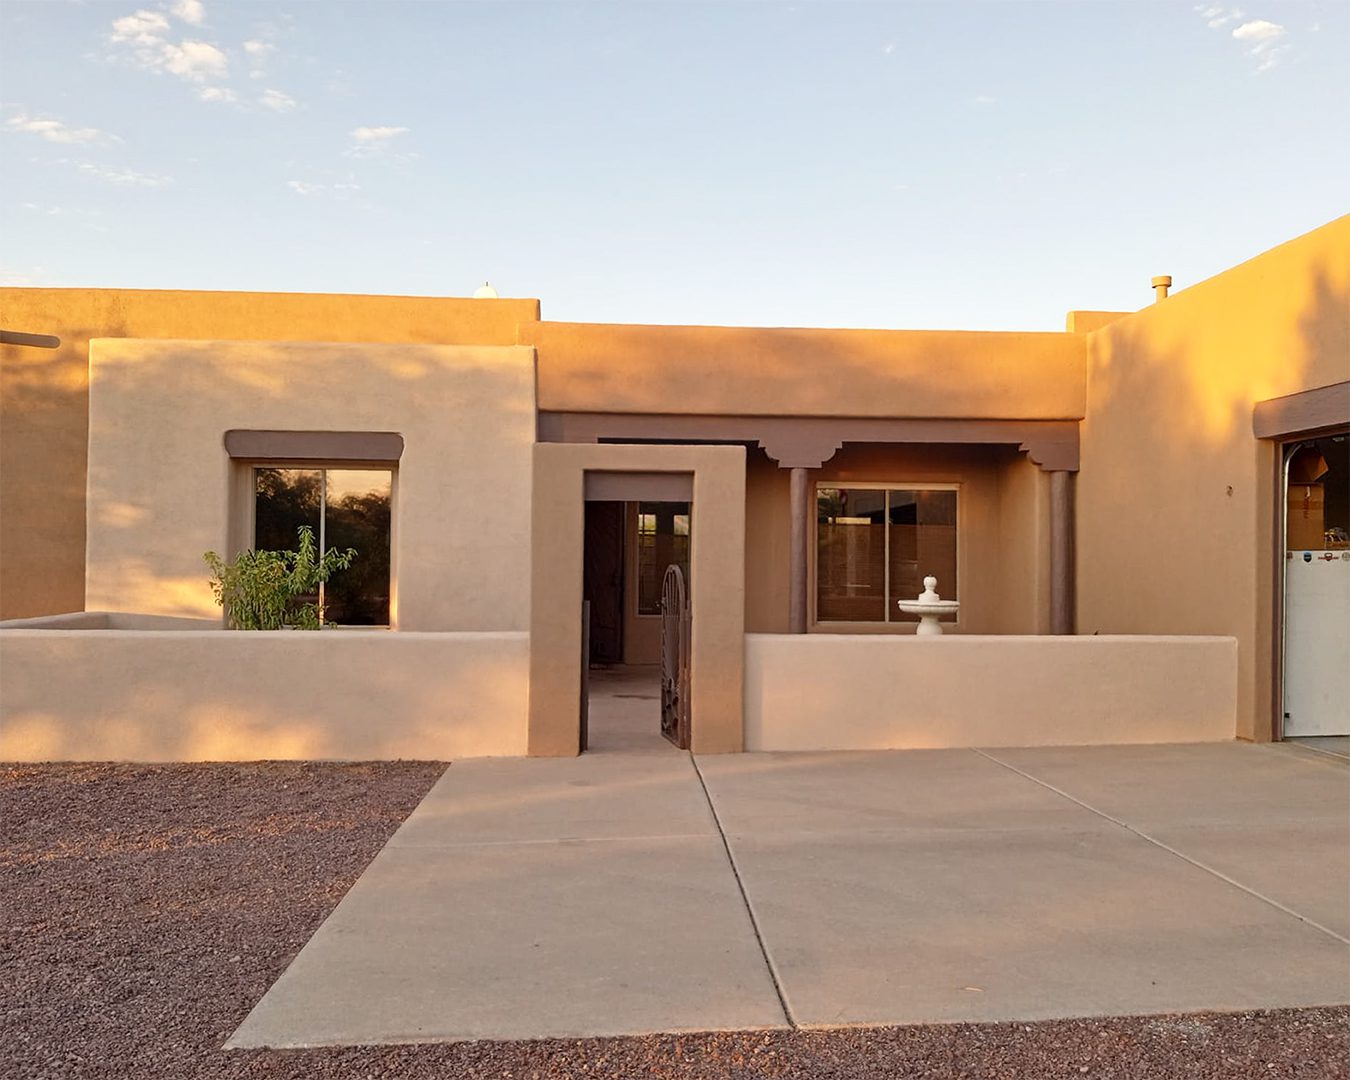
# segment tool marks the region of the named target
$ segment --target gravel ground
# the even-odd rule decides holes
[[[0,766],[0,1078],[438,1078],[797,1078],[811,1080],[852,1077],[991,1078],[1071,1077],[1174,1080],[1350,1077],[1350,1009],[933,1027],[723,1034],[287,1051],[221,1051],[220,1047],[444,768],[437,763],[265,764],[141,766],[113,765]]]

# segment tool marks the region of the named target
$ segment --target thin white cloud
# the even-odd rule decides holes
[[[1256,72],[1264,72],[1274,67],[1289,49],[1288,43],[1283,41],[1287,33],[1286,29],[1281,25],[1258,19],[1240,25],[1232,33],[1234,39],[1246,43],[1246,56],[1258,60]]]
[[[330,195],[338,199],[344,199],[361,190],[360,185],[351,180],[330,184],[316,183],[297,180],[287,180],[286,187],[299,195],[307,197],[314,195]]]
[[[387,150],[399,137],[408,133],[410,129],[403,126],[364,126],[353,129],[348,133],[352,143],[343,154],[350,158],[369,158],[386,155]],[[397,160],[410,160],[414,154],[391,155]]]
[[[1265,19],[1248,19],[1243,11],[1237,8],[1226,8],[1220,5],[1211,4],[1197,6],[1194,10],[1205,20],[1208,27],[1217,30],[1226,28],[1233,23],[1238,24],[1230,31],[1231,37],[1242,45],[1244,54],[1257,62],[1256,72],[1263,72],[1275,66],[1291,47],[1287,39],[1287,31],[1284,26]]]
[[[1286,32],[1285,28],[1281,25],[1258,19],[1243,24],[1232,31],[1232,36],[1241,41],[1266,41],[1284,36]]]
[[[141,10],[131,15],[114,20],[112,42],[148,47],[156,46],[162,43],[162,35],[169,30],[169,20],[159,12]]]
[[[997,102],[997,98],[986,94],[978,94],[972,100],[973,103],[979,105],[989,105]]]
[[[200,83],[224,79],[228,73],[228,58],[220,48],[206,41],[190,39],[175,42],[169,39],[171,28],[168,19],[160,12],[143,9],[113,21],[111,43],[127,48],[134,62],[145,70],[169,73],[189,82]],[[194,21],[177,10],[182,7],[190,15],[200,12],[201,5],[190,1],[175,7],[175,13],[189,22]]]
[[[206,42],[189,40],[177,45],[168,42],[162,47],[160,65],[170,73],[192,82],[204,82],[210,79],[224,78],[228,72],[228,59],[220,49]]]
[[[200,88],[197,94],[202,101],[232,104],[237,103],[237,95],[232,89],[216,86],[209,86]]]
[[[275,51],[275,46],[270,43],[260,40],[255,39],[245,41],[243,46],[246,53],[250,56],[260,59]]]
[[[183,21],[193,25],[201,25],[205,18],[205,9],[201,0],[178,0],[171,9],[173,14]]]
[[[120,142],[120,139],[95,128],[72,128],[60,121],[48,118],[38,118],[20,114],[12,117],[6,123],[6,127],[13,131],[36,135],[48,141],[63,144],[84,144],[114,142]]]
[[[1220,5],[1211,4],[1207,5],[1203,4],[1193,8],[1206,21],[1208,28],[1215,29],[1219,28],[1230,22],[1241,19],[1245,16],[1240,9],[1227,9]]]
[[[349,134],[356,143],[376,143],[386,141],[399,135],[407,133],[410,129],[402,126],[381,126],[377,127],[360,127],[353,129]]]
[[[88,162],[75,162],[75,166],[81,172],[106,182],[121,186],[130,186],[154,188],[160,188],[173,183],[173,177],[141,173],[132,170],[107,167]]]
[[[278,112],[288,112],[295,108],[297,104],[296,100],[288,95],[276,89],[267,89],[258,99],[259,103],[268,108]]]

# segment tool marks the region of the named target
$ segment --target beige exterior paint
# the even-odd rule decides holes
[[[1232,739],[1236,702],[1236,644],[1231,638],[952,636],[937,638],[892,638],[872,636],[750,634],[746,635],[745,716],[746,750],[895,749],[1214,741]]]
[[[583,490],[586,471],[693,473],[690,573],[692,624],[691,665],[692,749],[703,754],[742,750],[742,688],[743,684],[745,451],[741,447],[538,444],[534,449],[533,559],[531,573],[529,754],[543,756],[566,756],[578,753],[582,582],[584,531]]]
[[[0,543],[0,619],[83,609],[84,604],[86,455],[88,436],[88,341],[99,337],[507,345],[519,342],[518,326],[539,319],[538,300],[474,300],[458,298],[88,289],[0,288],[0,325],[6,329],[59,336],[62,345],[56,350],[0,345]]]
[[[0,761],[113,760],[160,761],[286,759],[445,759],[525,753],[529,637],[523,633],[435,634],[370,631],[182,632],[0,629],[4,692],[0,697]]]
[[[1272,737],[1275,708],[1271,683],[1274,620],[1277,445],[1253,438],[1252,413],[1257,401],[1350,379],[1350,215],[1088,334],[1088,417],[1082,427],[1082,470],[1078,479],[1078,632],[1216,634],[1236,637],[1239,644],[1238,736],[1261,740]]]
[[[540,360],[539,408],[558,411],[798,416],[1077,419],[1084,413],[1084,338],[1063,333],[848,330],[605,325],[541,322],[521,329],[538,349]]]
[[[321,344],[276,342],[193,342],[102,339],[91,343],[88,511],[87,601],[90,608],[195,616],[217,615],[201,556],[208,549],[224,552],[241,541],[241,524],[248,514],[247,479],[232,503],[229,492],[240,487],[222,443],[225,431],[236,428],[399,431],[405,440],[394,496],[394,623],[404,630],[525,630],[529,619],[528,585],[534,368],[532,349],[522,347]]]

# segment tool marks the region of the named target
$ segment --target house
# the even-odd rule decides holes
[[[0,759],[445,758],[479,754],[575,754],[581,746],[587,661],[647,665],[665,657],[695,751],[1242,740],[1350,731],[1350,217],[1344,217],[1215,276],[1132,312],[1071,311],[1064,332],[896,331],[576,324],[542,321],[537,300],[0,288],[4,396],[0,427]],[[359,549],[353,574],[332,584],[325,605],[339,628],[319,633],[225,631],[201,555],[277,545],[306,522],[331,546]],[[940,636],[922,635],[897,603],[915,598],[929,575],[957,609]],[[683,638],[672,597],[683,587],[689,604]]]

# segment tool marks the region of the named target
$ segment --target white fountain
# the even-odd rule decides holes
[[[924,592],[920,594],[916,600],[897,600],[898,607],[905,614],[920,616],[920,621],[916,629],[916,636],[943,635],[943,629],[938,620],[941,615],[955,614],[959,606],[959,601],[943,600],[936,591],[937,579],[931,575],[924,578]]]

